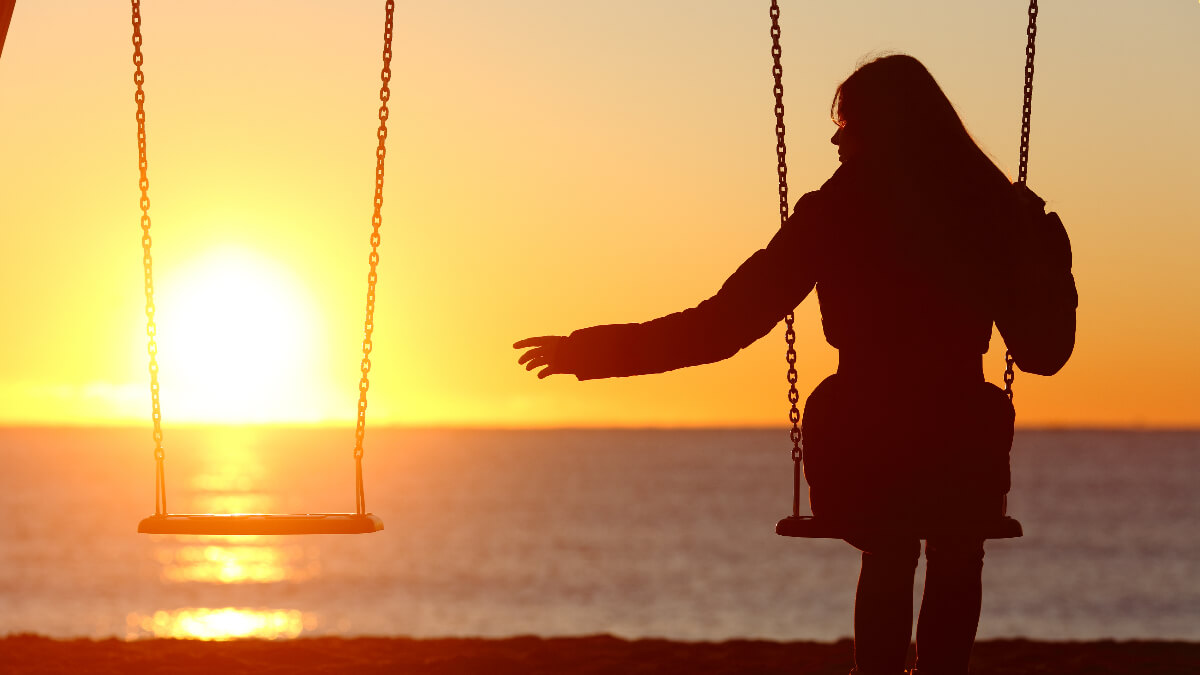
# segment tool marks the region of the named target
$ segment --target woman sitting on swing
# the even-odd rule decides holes
[[[656,373],[725,359],[765,335],[816,287],[826,340],[839,351],[839,368],[807,399],[804,417],[804,465],[814,517],[837,524],[863,556],[854,612],[856,673],[903,674],[912,631],[912,591],[922,531],[971,532],[970,524],[998,515],[1009,487],[1008,458],[1013,429],[1013,409],[1002,391],[984,381],[981,355],[987,351],[1006,265],[1002,258],[1017,207],[1011,183],[972,140],[947,97],[923,65],[910,55],[892,55],[864,64],[837,88],[830,111],[838,127],[832,138],[843,164],[821,188],[800,198],[791,217],[765,248],[751,255],[713,296],[693,308],[643,323],[594,326],[563,336],[534,337],[515,343],[528,370],[540,368],[539,377],[574,373],[580,380]],[[921,675],[966,674],[980,614],[983,537],[960,533],[926,540],[927,575],[917,632],[918,665]]]

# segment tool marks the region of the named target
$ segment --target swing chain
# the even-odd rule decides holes
[[[1027,178],[1030,130],[1031,124],[1036,30],[1036,20],[1038,12],[1037,0],[1029,0],[1025,74],[1018,175],[1017,182],[1025,185]],[[1003,378],[1004,392],[1011,402],[1014,396],[1013,383],[1015,379],[1014,360],[1010,350],[1006,350],[1005,358],[1006,368]]]
[[[774,109],[776,120],[775,124],[780,225],[785,225],[789,215],[785,131],[785,111],[783,95],[781,53],[779,16],[780,12],[777,0],[772,0],[770,8],[773,67],[775,105]],[[788,364],[787,379],[789,385],[788,400],[790,404],[789,419],[791,423],[790,438],[793,445],[791,455],[794,462],[799,462],[802,456],[800,423],[799,394],[797,387],[798,375],[796,368],[797,355],[795,347],[794,312],[789,312],[785,317],[785,338],[787,345],[786,360]]]
[[[147,144],[145,102],[142,44],[140,0],[131,0],[134,74],[138,149],[139,153],[140,222],[143,257],[146,327],[152,409],[154,456],[156,463],[156,514],[167,513],[163,464],[165,455],[162,445],[161,417],[158,372],[153,272],[151,249],[151,220],[149,214]]]
[[[772,23],[771,27],[774,87],[775,104],[774,109],[776,119],[775,130],[777,143],[776,147],[780,221],[781,225],[785,224],[789,214],[785,132],[785,111],[783,96],[781,53],[779,17],[780,11],[776,0],[772,0],[770,11]]]
[[[1026,184],[1029,149],[1029,141],[1031,125],[1036,29],[1036,20],[1038,12],[1037,0],[1029,0],[1026,57],[1021,133],[1019,165],[1017,183]]]
[[[377,268],[379,260],[378,249],[380,242],[381,215],[385,169],[387,126],[389,109],[392,48],[394,0],[387,0],[385,7],[384,45],[382,53],[381,85],[379,96],[381,103],[378,114],[379,124],[377,133],[378,143],[376,154],[377,159],[370,244],[368,286],[362,346],[363,354],[360,369],[359,395],[353,456],[356,463],[356,505],[359,515],[365,511],[361,465],[365,432],[367,397],[371,364],[370,355],[373,348],[374,313],[376,296]]]

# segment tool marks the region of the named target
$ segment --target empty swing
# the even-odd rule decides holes
[[[140,0],[131,0],[136,91],[140,180],[140,202],[149,363],[155,462],[156,466],[155,513],[139,522],[137,532],[153,534],[237,535],[348,534],[372,533],[384,529],[382,519],[366,511],[363,482],[362,465],[374,313],[386,149],[390,70],[394,0],[387,0],[382,57],[378,138],[366,309],[354,450],[356,510],[352,513],[249,514],[173,514],[168,511],[166,501],[158,374],[155,315],[152,269],[144,100],[144,85]]]
[[[789,384],[791,458],[793,462],[793,494],[792,513],[777,523],[776,534],[789,537],[842,539],[866,533],[846,526],[813,516],[800,515],[801,472],[803,455],[796,364],[794,312],[785,316],[787,351],[787,380]],[[777,144],[779,204],[781,226],[788,218],[787,173],[778,0],[772,0],[770,6]],[[1007,514],[1007,495],[998,502],[996,513],[982,522],[971,523],[969,527],[951,526],[909,533],[923,539],[938,536],[962,534],[988,539],[1017,538],[1023,535],[1021,524]],[[1031,0],[1028,12],[1027,42],[1023,110],[1018,179],[1018,186],[1025,186],[1027,172],[1036,28],[1037,0]],[[1011,402],[1013,396],[1014,360],[1011,350],[1006,350],[1004,380],[1004,393]]]

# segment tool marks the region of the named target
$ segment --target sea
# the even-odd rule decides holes
[[[33,632],[56,637],[292,638],[302,636],[559,636],[607,633],[628,638],[830,640],[850,636],[859,553],[842,541],[779,538],[773,525],[791,510],[791,467],[786,429],[624,430],[368,429],[364,457],[366,509],[383,519],[385,530],[365,535],[214,537],[136,534],[137,522],[154,511],[153,443],[149,429],[0,428],[0,635]],[[1200,638],[1200,431],[1020,430],[1014,444],[1009,512],[1024,525],[1025,537],[987,543],[980,638],[1021,637],[1059,640]],[[342,512],[354,510],[353,430],[328,428],[218,427],[165,429],[167,505],[172,512]],[[913,602],[920,602],[923,561]]]

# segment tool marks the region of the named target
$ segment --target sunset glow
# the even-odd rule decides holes
[[[754,672],[1200,674],[1200,512],[1200,2],[671,0],[329,1],[0,0],[0,673],[401,673]]]
[[[749,3],[498,3],[398,4],[369,416],[374,424],[500,426],[780,426],[788,421],[782,327],[727,362],[654,377],[580,384],[562,377],[538,381],[515,364],[514,340],[597,324],[648,320],[703,301],[778,229],[769,19],[765,8]],[[224,0],[200,5],[147,2],[144,11],[147,130],[165,423],[255,422],[354,425],[374,178],[382,9],[374,4],[245,5]],[[1029,182],[1061,214],[1072,237],[1080,299],[1077,349],[1056,378],[1016,377],[1019,426],[1192,426],[1200,424],[1200,320],[1192,310],[1200,287],[1196,273],[1200,135],[1189,112],[1200,108],[1194,77],[1200,22],[1196,3],[1154,3],[1131,16],[1121,2],[1045,6],[1040,13]],[[10,424],[147,425],[150,408],[146,368],[129,7],[90,1],[18,2],[0,66],[0,214],[7,331],[0,342],[0,422]],[[933,3],[920,13],[898,3],[783,3],[781,15],[791,201],[823,184],[838,164],[827,113],[832,92],[865,56],[901,50],[922,59],[955,104],[973,136],[1009,176],[1016,173],[1027,18],[1024,8],[1006,3]],[[798,387],[807,393],[836,367],[836,352],[824,342],[814,301],[797,313]],[[1003,373],[1003,346],[996,340],[984,367],[993,382]],[[1145,101],[1154,101],[1154,123],[1146,122]]]

